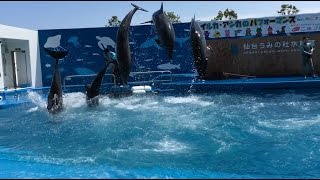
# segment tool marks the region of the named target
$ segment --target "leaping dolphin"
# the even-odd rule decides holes
[[[147,12],[149,12],[131,3],[132,6],[134,6],[134,9],[129,12],[122,21],[119,27],[117,32],[116,45],[116,55],[120,72],[120,76],[122,81],[122,83],[127,84],[131,68],[131,54],[129,44],[129,29],[132,18],[134,14],[137,10],[141,10]]]
[[[206,76],[207,56],[206,51],[207,53],[207,47],[206,43],[205,38],[199,24],[195,21],[195,17],[191,20],[190,31],[190,36],[192,49],[194,62],[195,65],[200,79],[204,79]]]
[[[90,85],[86,85],[85,87],[86,93],[86,101],[89,107],[91,107],[99,105],[99,94],[102,81],[110,63],[106,63],[108,64],[105,64],[101,71],[97,74],[95,78]],[[106,47],[101,43],[101,45],[104,51],[105,54]]]
[[[102,80],[108,67],[108,65],[105,65],[103,68],[97,75],[90,85],[86,85],[85,87],[86,91],[86,101],[90,108],[92,106],[97,106],[99,104],[99,100],[98,97]]]
[[[61,111],[63,108],[63,101],[62,94],[61,81],[59,69],[58,65],[59,59],[61,59],[65,57],[67,55],[68,51],[54,51],[47,48],[44,48],[47,53],[53,58],[55,59],[54,71],[50,89],[48,96],[47,103],[47,108],[48,112],[54,114]]]
[[[175,38],[175,34],[174,29],[171,22],[163,10],[163,3],[161,3],[161,7],[158,11],[154,12],[152,16],[152,20],[144,23],[153,23],[156,29],[157,34],[159,37],[160,38],[155,41],[160,45],[163,46],[167,51],[168,56],[170,60],[171,61],[172,61],[173,53]]]

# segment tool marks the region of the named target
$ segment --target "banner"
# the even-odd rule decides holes
[[[272,17],[256,18],[240,19],[236,20],[218,21],[200,21],[198,22],[207,40],[214,38],[242,37],[259,37],[277,35],[282,35],[295,33],[306,32],[311,32],[320,31],[320,13],[316,13],[314,14],[310,14],[292,15]]]

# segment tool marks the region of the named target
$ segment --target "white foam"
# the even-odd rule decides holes
[[[44,155],[40,156],[22,156],[21,158],[24,160],[29,160],[41,163],[55,164],[59,165],[67,163],[77,164],[88,163],[94,163],[96,159],[95,157],[85,157],[67,158],[57,158]]]
[[[138,109],[143,110],[153,108],[157,108],[158,102],[150,102],[139,104],[135,104],[135,102],[127,101],[129,102],[121,102],[117,103],[114,107],[124,109],[131,110]]]
[[[235,145],[237,143],[228,143],[224,141],[220,140],[218,140],[218,143],[220,143],[220,147],[219,148],[216,152],[216,154],[221,154],[219,153],[225,152],[231,149],[231,147]]]
[[[31,109],[27,110],[28,113],[37,111],[38,109],[38,107],[33,107],[35,108],[29,108]]]
[[[251,112],[255,112],[261,108],[264,108],[265,107],[265,103],[261,103],[263,102],[259,103],[256,103],[249,106],[245,104],[243,104],[245,107],[251,110],[253,111]]]
[[[150,151],[164,153],[181,153],[186,152],[187,149],[189,149],[187,145],[183,143],[179,142],[176,140],[165,138],[157,142],[152,142],[148,144],[150,144],[156,147],[155,148],[149,149],[141,149],[144,151]]]
[[[37,94],[37,93],[32,91],[28,91],[28,95],[27,93],[29,99],[30,99],[32,103],[39,107],[43,109],[46,108],[47,104],[47,103],[41,95]]]
[[[105,107],[109,107],[111,106],[117,108],[131,110],[140,110],[153,109],[158,108],[158,106],[159,102],[152,99],[139,96],[130,96],[130,97],[118,99],[109,99],[108,97],[104,97],[100,99],[100,104]]]
[[[64,107],[69,108],[75,108],[84,107],[86,104],[86,95],[84,93],[80,92],[76,92],[72,93],[68,93],[64,94],[63,99]]]
[[[256,134],[262,136],[272,136],[269,132],[258,129],[256,128],[258,127],[252,126],[249,127],[249,132],[253,134]]]
[[[298,129],[315,125],[320,123],[320,118],[318,115],[316,118],[312,119],[291,118],[287,119],[276,120],[272,120],[258,121],[258,125],[266,127],[271,128],[285,129],[287,130],[294,129]]]
[[[173,104],[194,104],[198,105],[203,106],[203,107],[212,105],[213,103],[205,101],[200,100],[198,97],[194,96],[189,96],[187,97],[166,97],[164,100],[165,102]]]

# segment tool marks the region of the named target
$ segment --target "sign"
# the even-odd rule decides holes
[[[204,33],[206,39],[218,38],[239,37],[259,37],[277,35],[282,35],[295,33],[306,32],[311,32],[320,31],[320,12],[315,14],[310,14],[292,15],[273,17],[255,18],[241,19],[237,20],[217,21],[200,21],[198,22]]]

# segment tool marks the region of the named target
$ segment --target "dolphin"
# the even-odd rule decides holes
[[[171,61],[172,61],[173,53],[175,38],[175,34],[173,26],[171,22],[164,11],[163,10],[163,3],[161,3],[161,7],[158,11],[154,12],[152,16],[152,20],[140,24],[148,23],[152,23],[155,26],[157,34],[159,37],[160,38],[155,41],[160,45],[163,46],[167,51],[168,56],[170,60]]]
[[[131,55],[129,43],[129,29],[132,18],[134,14],[137,10],[141,10],[147,12],[149,12],[131,3],[132,6],[134,6],[134,9],[129,12],[121,22],[117,32],[116,43],[116,55],[120,72],[120,76],[122,81],[122,83],[127,84],[131,68]]]
[[[96,76],[95,78],[90,85],[86,85],[85,87],[86,93],[86,101],[89,106],[90,107],[97,106],[99,103],[98,95],[99,95],[100,88],[102,81],[110,63],[107,63],[100,71]],[[106,50],[105,46],[101,43],[101,45],[104,51]]]
[[[207,53],[207,48],[206,41],[200,26],[195,20],[195,15],[194,17],[191,21],[190,30],[190,35],[192,50],[194,62],[195,65],[200,79],[204,79],[206,76],[207,56],[206,51]]]
[[[100,89],[101,83],[108,67],[108,65],[105,65],[102,69],[97,75],[90,85],[86,85],[85,87],[86,93],[86,101],[89,106],[89,107],[98,105],[99,103],[98,97]]]
[[[47,108],[48,112],[54,114],[60,112],[63,108],[63,101],[62,94],[61,81],[59,69],[58,65],[59,59],[61,59],[65,57],[67,55],[68,51],[54,51],[47,48],[44,48],[44,49],[51,57],[55,59],[54,71],[50,89],[48,96],[47,103]]]

